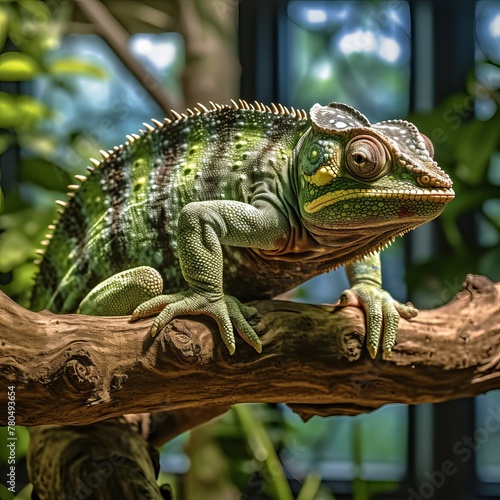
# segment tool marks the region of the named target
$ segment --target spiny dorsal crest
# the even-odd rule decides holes
[[[281,104],[275,105],[274,103],[269,106],[259,102],[249,103],[245,100],[239,99],[239,101],[231,100],[229,105],[225,104],[223,105],[210,101],[208,107],[199,102],[193,109],[187,109],[185,113],[180,113],[174,110],[170,111],[172,119],[165,118],[163,122],[155,119],[151,120],[154,126],[147,123],[143,123],[145,130],[140,130],[141,136],[135,133],[126,135],[127,140],[126,145],[131,144],[145,135],[156,132],[157,130],[174,123],[207,113],[215,113],[226,109],[252,111],[263,113],[271,113],[276,115],[287,116],[303,121],[308,120],[308,115],[306,111],[302,109],[287,108]],[[69,193],[66,194],[70,200],[88,178],[82,175],[75,175],[74,178],[79,182],[68,186]],[[104,162],[124,148],[122,144],[107,151],[99,150]],[[93,158],[89,158],[92,165],[87,167],[88,172],[91,173],[97,168],[101,167],[102,161]],[[58,213],[62,215],[64,210],[67,206],[68,201],[58,200],[55,202],[59,207]],[[46,239],[42,242],[42,246],[46,247],[52,237],[52,233],[46,234]],[[56,220],[49,226],[49,230],[54,232],[58,221]],[[37,255],[42,256],[45,254],[45,248],[36,250]],[[40,259],[36,259],[35,264],[40,264]]]
[[[290,110],[281,104],[268,106],[262,103],[255,101],[253,104],[239,98],[239,102],[232,100],[230,105],[226,104],[222,105],[209,101],[210,109],[201,103],[192,109],[187,108],[186,113],[180,113],[174,110],[170,110],[173,120],[166,118],[161,122],[155,119],[151,120],[155,127],[147,123],[142,123],[147,130],[140,130],[141,135],[145,135],[172,123],[178,122],[196,116],[207,113],[218,112],[225,109],[242,110],[246,110],[292,117],[301,120],[307,120],[308,116],[306,110],[290,108]],[[99,150],[104,162],[112,155],[122,149],[124,145],[120,145],[109,151]],[[101,165],[101,161],[93,158],[89,158],[93,166],[88,166],[87,170],[91,173]],[[126,135],[127,141],[125,144],[130,144],[141,138],[135,133]],[[77,191],[81,185],[77,184],[72,184],[67,187],[71,191]],[[75,179],[82,183],[86,180],[86,176],[74,175]],[[62,201],[55,202],[64,209],[66,202]]]
[[[231,98],[230,104],[220,104],[209,101],[210,108],[199,102],[193,109],[188,108],[185,113],[180,113],[174,110],[170,110],[172,119],[165,118],[164,123],[159,122],[158,120],[152,119],[157,128],[167,125],[173,122],[177,122],[195,116],[202,114],[216,112],[227,109],[240,110],[246,110],[285,116],[289,116],[303,120],[307,120],[308,116],[306,111],[302,109],[295,109],[292,107],[289,109],[281,104],[276,105],[273,103],[269,106],[257,101],[250,103],[242,99],[236,101]],[[144,123],[148,131],[151,131],[148,125]],[[130,137],[127,137],[131,143]]]

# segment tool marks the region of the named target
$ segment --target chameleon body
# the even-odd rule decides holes
[[[93,314],[133,314],[133,319],[158,313],[151,329],[153,335],[177,314],[207,314],[217,321],[223,340],[231,353],[236,349],[233,329],[259,352],[262,345],[247,320],[255,311],[239,302],[273,297],[341,265],[346,265],[352,289],[344,296],[344,303],[360,303],[368,313],[368,348],[374,357],[384,333],[383,347],[386,354],[393,348],[399,316],[409,318],[417,314],[413,307],[397,303],[381,287],[379,251],[398,236],[436,217],[454,196],[449,178],[434,162],[431,143],[412,124],[399,120],[371,124],[362,114],[345,104],[315,105],[308,116],[306,111],[232,101],[231,105],[200,106],[181,115],[172,111],[173,117],[128,137],[128,141],[94,161],[89,177],[75,176],[81,184],[69,186],[73,190],[58,222],[51,226],[32,297],[32,308]]]

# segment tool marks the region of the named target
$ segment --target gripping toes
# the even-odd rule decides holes
[[[372,358],[376,357],[381,341],[383,334],[382,347],[384,357],[389,357],[392,350],[395,345],[400,317],[410,319],[416,316],[419,312],[410,304],[402,304],[392,298],[389,293],[375,286],[364,283],[354,285],[350,290],[345,291],[342,295],[340,301],[341,306],[351,305],[364,307],[367,318],[367,348]]]
[[[259,338],[253,328],[248,323],[247,318],[257,315],[257,311],[255,308],[244,305],[235,298],[231,296],[226,295],[225,300],[229,316],[240,337],[244,340],[258,352],[262,353],[262,345]],[[228,348],[232,355],[231,349]]]
[[[150,333],[154,338],[162,328],[177,316],[205,314],[213,318],[217,323],[222,339],[230,354],[234,354],[236,345],[233,326],[241,337],[258,352],[263,351],[259,338],[246,319],[256,314],[256,310],[241,303],[232,296],[223,296],[214,300],[190,290],[175,294],[158,296],[140,305],[132,314],[132,320],[148,317],[157,314],[150,329]]]
[[[174,303],[184,298],[182,293],[177,294],[167,295],[159,295],[141,304],[133,311],[131,319],[133,321],[143,318],[148,317],[155,315],[159,313],[169,304]]]

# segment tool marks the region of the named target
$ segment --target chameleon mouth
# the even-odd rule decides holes
[[[452,188],[427,190],[428,189],[408,189],[401,191],[380,190],[356,188],[356,189],[343,190],[327,193],[306,204],[304,208],[307,213],[314,213],[330,205],[347,200],[359,198],[365,199],[368,197],[380,199],[388,199],[406,201],[419,201],[445,204],[449,202],[454,198],[455,194]]]

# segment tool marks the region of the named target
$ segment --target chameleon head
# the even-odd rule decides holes
[[[332,103],[327,106],[314,105],[311,111],[312,126],[302,142],[298,155],[300,183],[299,197],[302,220],[311,233],[326,236],[327,231],[335,238],[334,232],[345,230],[351,231],[371,229],[381,235],[373,245],[378,248],[399,234],[406,232],[438,216],[454,197],[451,180],[438,166],[434,160],[432,143],[411,123],[401,120],[386,121],[371,125],[366,117],[346,104]]]

